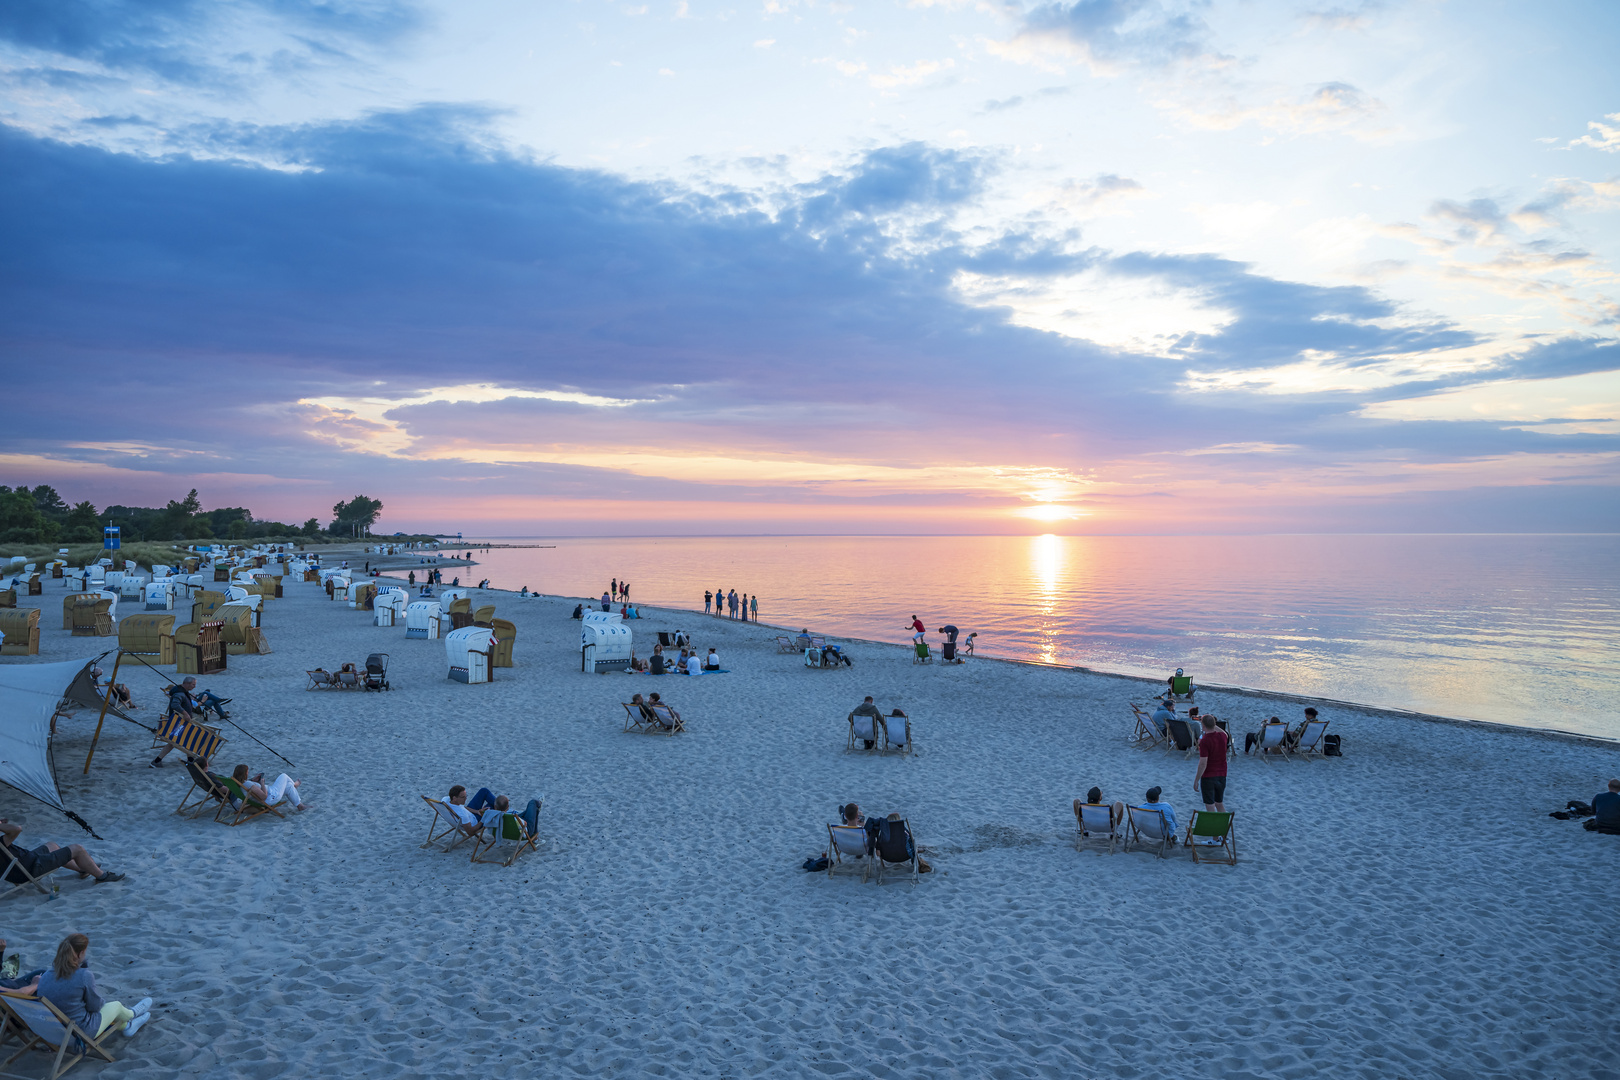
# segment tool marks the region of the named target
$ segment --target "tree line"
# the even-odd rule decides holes
[[[355,538],[369,534],[383,508],[382,502],[362,495],[333,505],[333,520],[323,529],[315,516],[298,525],[255,518],[248,507],[225,507],[204,511],[196,489],[160,508],[110,505],[99,511],[90,500],[69,505],[51,485],[0,487],[0,544],[73,544],[100,541],[105,527],[119,526],[122,539],[129,542],[221,539],[240,540],[273,537],[316,537],[325,534]]]

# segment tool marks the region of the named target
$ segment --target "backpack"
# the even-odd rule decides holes
[[[1337,734],[1323,734],[1323,756],[1342,756],[1341,743],[1341,737]]]

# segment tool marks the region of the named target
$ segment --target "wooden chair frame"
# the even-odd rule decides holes
[[[1274,756],[1286,759],[1291,752],[1288,743],[1288,728],[1286,722],[1268,722],[1261,727],[1260,737],[1255,746],[1255,754],[1263,760],[1269,761]],[[1275,741],[1267,742],[1268,735],[1275,733]],[[1278,754],[1272,755],[1267,753],[1268,750],[1276,750]]]
[[[0,1043],[12,1032],[16,1032],[23,1046],[3,1063],[3,1067],[9,1067],[29,1051],[37,1048],[56,1052],[48,1075],[50,1080],[56,1080],[93,1052],[109,1063],[115,1060],[103,1044],[120,1029],[119,1025],[111,1025],[96,1038],[67,1018],[50,1000],[35,996],[6,993],[0,995],[0,1009],[4,1009],[4,1025],[0,1027]],[[61,1041],[54,1045],[31,1025],[26,1014],[33,1011],[35,1006],[42,1006],[49,1013],[45,1016],[35,1016],[36,1021],[50,1020],[62,1027]]]
[[[1325,758],[1325,736],[1330,721],[1318,719],[1307,721],[1301,728],[1290,749],[1290,754],[1304,760],[1308,760],[1313,757]]]
[[[841,851],[836,838],[838,833],[859,834],[863,851],[865,851],[868,836],[863,826],[837,825],[828,824],[827,828],[828,838],[828,863],[826,874],[830,879],[836,873],[852,876],[858,866],[862,883],[866,882],[870,874],[875,855],[868,853],[859,856]]]
[[[882,737],[879,748],[882,753],[910,754],[914,752],[910,717],[902,714],[901,716],[879,716],[877,719],[882,730]],[[905,739],[899,743],[894,742],[890,734],[889,726],[891,721],[902,721]]]
[[[1235,839],[1235,811],[1212,811],[1194,810],[1189,823],[1184,844],[1191,853],[1194,862],[1206,862],[1233,865],[1237,862]],[[1200,857],[1200,850],[1208,854],[1217,849],[1225,852],[1226,858]],[[1218,838],[1218,844],[1199,844],[1194,842],[1194,837],[1207,838]],[[1202,818],[1210,824],[1200,831],[1199,824]],[[1219,828],[1223,823],[1224,818],[1224,828]]]
[[[847,716],[848,730],[848,740],[845,750],[866,753],[876,753],[881,752],[884,741],[884,735],[879,731],[881,716],[865,717],[872,721],[873,746],[867,749],[863,744],[867,741],[864,736],[857,736],[856,729],[855,714],[852,710]]]
[[[1153,749],[1162,747],[1167,742],[1167,736],[1161,735],[1151,719],[1151,714],[1136,703],[1130,704],[1135,720],[1135,727],[1129,739],[1130,745],[1137,748]]]
[[[443,851],[448,852],[468,841],[478,839],[478,833],[469,833],[462,827],[462,823],[454,815],[447,800],[423,795],[423,799],[434,813],[429,825],[427,840],[420,847],[426,849],[445,841],[447,837],[455,837],[443,846]],[[435,832],[442,823],[443,828]]]
[[[230,801],[223,802],[214,820],[219,821],[227,811],[233,813],[233,819],[225,824],[234,827],[267,814],[273,815],[278,818],[285,818],[278,808],[287,801],[285,796],[275,804],[267,804],[247,794],[244,788],[231,777],[218,777],[230,794]],[[238,802],[241,806],[233,806],[232,801]]]
[[[1157,858],[1167,858],[1167,850],[1175,841],[1175,835],[1161,810],[1153,810],[1127,805],[1128,832],[1123,850],[1129,852],[1133,846],[1145,846],[1158,843]],[[1145,820],[1151,817],[1157,819],[1160,835],[1157,839],[1143,832],[1138,825],[1138,814]]]
[[[219,779],[206,771],[206,767],[198,763],[188,755],[184,764],[193,782],[174,813],[180,814],[191,810],[191,816],[195,818],[212,802],[217,802],[222,806],[227,804],[231,796],[228,790]],[[198,794],[195,802],[189,801],[194,792]]]
[[[1183,754],[1184,761],[1198,754],[1199,742],[1199,731],[1195,731],[1193,727],[1196,720],[1180,716],[1176,716],[1166,721],[1166,742],[1167,748],[1179,751],[1183,750],[1175,738],[1177,725],[1183,726],[1190,741]]]
[[[920,881],[920,855],[914,833],[910,830],[909,821],[903,819],[895,822],[889,822],[891,833],[897,827],[901,828],[909,839],[913,854],[907,859],[890,862],[883,856],[881,848],[877,848],[872,855],[876,872],[877,884],[882,885],[887,874],[896,872],[887,870],[887,866],[909,866],[909,872],[904,875],[914,885]]]
[[[1076,824],[1075,845],[1077,851],[1083,850],[1087,841],[1107,841],[1109,855],[1113,854],[1116,844],[1123,840],[1123,823],[1112,822],[1112,808],[1106,803],[1093,804],[1086,803],[1075,809]],[[1100,811],[1101,821],[1087,821],[1088,816],[1095,818]]]
[[[651,733],[672,736],[685,731],[684,723],[679,713],[665,703],[647,705],[652,722],[650,729]]]
[[[623,729],[625,733],[658,733],[656,724],[644,706],[631,703],[620,703],[626,713],[625,725]]]
[[[0,872],[0,886],[9,886],[0,896],[1,900],[18,891],[25,889],[31,885],[42,894],[49,894],[51,890],[43,884],[44,880],[50,877],[56,870],[49,871],[37,877],[27,869],[23,867],[14,854],[7,848],[3,851],[7,858],[7,864]],[[9,874],[14,867],[27,879],[20,883],[12,883]]]
[[[476,863],[491,863],[509,867],[525,852],[536,851],[539,840],[538,830],[531,836],[520,813],[512,810],[504,811],[489,810],[485,812],[480,831],[476,838],[470,861]],[[479,857],[490,852],[501,842],[510,842],[514,844],[513,850],[505,860]],[[509,826],[516,831],[517,835],[507,835]]]

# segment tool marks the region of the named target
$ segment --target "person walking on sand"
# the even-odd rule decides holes
[[[1199,761],[1194,780],[1194,788],[1201,796],[1206,811],[1224,812],[1224,793],[1227,777],[1229,735],[1216,725],[1216,718],[1212,716],[1200,716],[1203,734],[1199,741]]]
[[[711,613],[711,603],[713,594],[710,591],[706,590],[704,594],[704,613],[707,614]]]

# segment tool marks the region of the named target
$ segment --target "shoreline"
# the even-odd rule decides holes
[[[1512,733],[1545,736],[1620,749],[1620,739],[1560,729],[1429,713],[1397,706],[1381,705],[1231,684],[1199,682],[1199,689],[1263,700],[1283,701],[1291,704],[1328,706],[1470,728],[1483,728]],[[1160,683],[1149,677],[1080,665],[1049,663],[986,652],[976,654],[974,658],[1030,667],[1043,670],[1067,671],[1142,684],[1150,691]],[[673,614],[701,616],[728,624],[760,626],[775,631],[797,634],[791,627],[762,621],[746,623],[690,609],[660,605],[645,605],[649,610]],[[823,634],[840,641],[906,649],[906,643],[833,634]],[[528,596],[550,600],[595,603],[594,597],[574,597],[531,591]],[[519,591],[492,587],[477,591],[506,593],[519,597]],[[937,653],[937,643],[931,642],[931,646]]]

